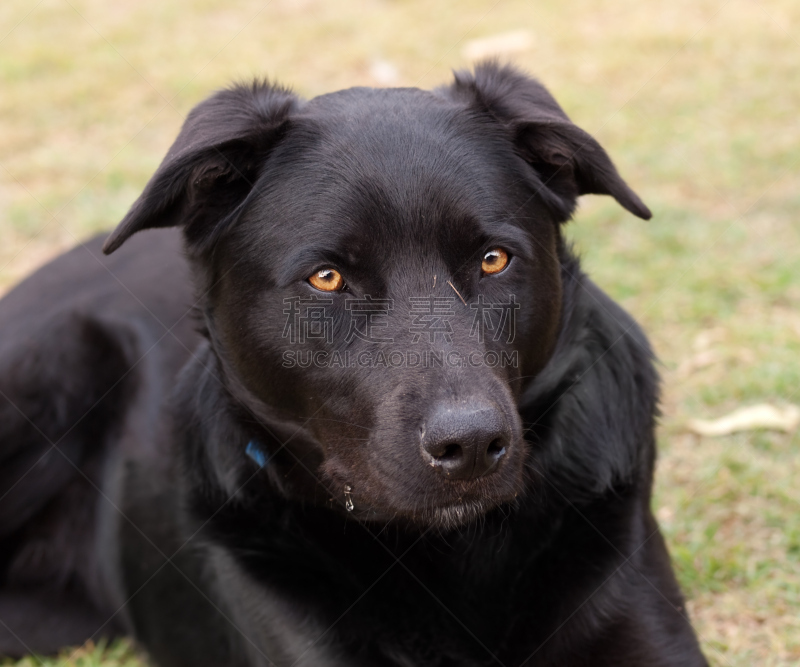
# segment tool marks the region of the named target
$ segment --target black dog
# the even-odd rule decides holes
[[[649,666],[705,666],[650,507],[658,381],[647,341],[632,319],[584,276],[560,233],[582,193],[608,194],[641,219],[651,214],[619,176],[602,147],[572,123],[542,85],[510,68],[487,63],[438,91],[350,89],[303,102],[283,88],[260,83],[219,92],[193,110],[173,147],[127,216],[104,244],[91,241],[50,263],[0,302],[0,654],[47,652],[100,635],[132,634],[160,666]],[[132,235],[154,227],[181,227],[183,247],[174,230]]]

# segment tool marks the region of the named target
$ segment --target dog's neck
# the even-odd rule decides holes
[[[638,324],[582,272],[577,260],[564,248],[562,260],[562,278],[564,293],[561,328],[554,353],[546,366],[520,393],[519,406],[531,452],[529,464],[533,477],[555,494],[588,503],[597,498],[634,486],[640,488],[648,504],[655,456],[655,417],[657,410],[659,381],[650,344]]]

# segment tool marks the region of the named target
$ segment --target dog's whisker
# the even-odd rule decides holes
[[[466,307],[467,303],[463,297],[450,280],[448,280],[447,283],[453,290],[461,301]]]

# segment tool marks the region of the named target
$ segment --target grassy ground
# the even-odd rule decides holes
[[[775,667],[800,664],[800,436],[760,432],[710,439],[689,435],[683,426],[688,418],[719,416],[742,404],[800,402],[800,88],[798,84],[800,5],[794,0],[580,0],[500,1],[278,0],[253,2],[130,0],[4,0],[0,14],[0,290],[64,248],[119,220],[163,155],[190,107],[217,86],[256,75],[278,76],[309,96],[344,86],[385,82],[428,87],[448,79],[450,68],[468,65],[462,50],[470,40],[512,30],[528,29],[531,43],[512,59],[542,78],[576,121],[607,146],[622,172],[656,213],[646,224],[600,198],[585,201],[570,231],[595,279],[646,326],[662,361],[665,381],[656,506],[703,645],[714,665]],[[124,643],[107,649],[86,647],[57,661],[26,660],[17,665],[132,666],[141,664]]]

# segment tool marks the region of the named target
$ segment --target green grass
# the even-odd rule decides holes
[[[778,667],[800,663],[800,436],[758,432],[710,440],[685,433],[686,419],[719,416],[736,407],[759,402],[800,403],[800,91],[798,83],[800,5],[794,0],[676,0],[670,3],[623,0],[460,1],[382,0],[281,0],[228,3],[217,0],[156,1],[46,0],[40,3],[5,0],[0,15],[0,290],[89,233],[110,228],[120,219],[162,157],[191,106],[217,87],[256,75],[278,77],[308,96],[351,85],[375,85],[370,66],[379,59],[397,67],[399,85],[433,86],[448,79],[450,68],[467,66],[460,53],[467,40],[526,27],[533,34],[533,46],[513,59],[545,81],[576,122],[596,136],[656,215],[651,222],[638,221],[604,198],[587,198],[569,231],[591,275],[645,325],[662,362],[664,398],[655,504],[702,642],[714,665]],[[107,649],[88,647],[45,663],[31,658],[16,665],[139,665],[125,643]]]
[[[96,645],[90,642],[83,646],[64,650],[59,656],[53,657],[30,656],[18,662],[0,659],[0,667],[143,667],[146,663],[144,658],[139,656],[129,642],[121,640],[108,644],[102,641]]]

